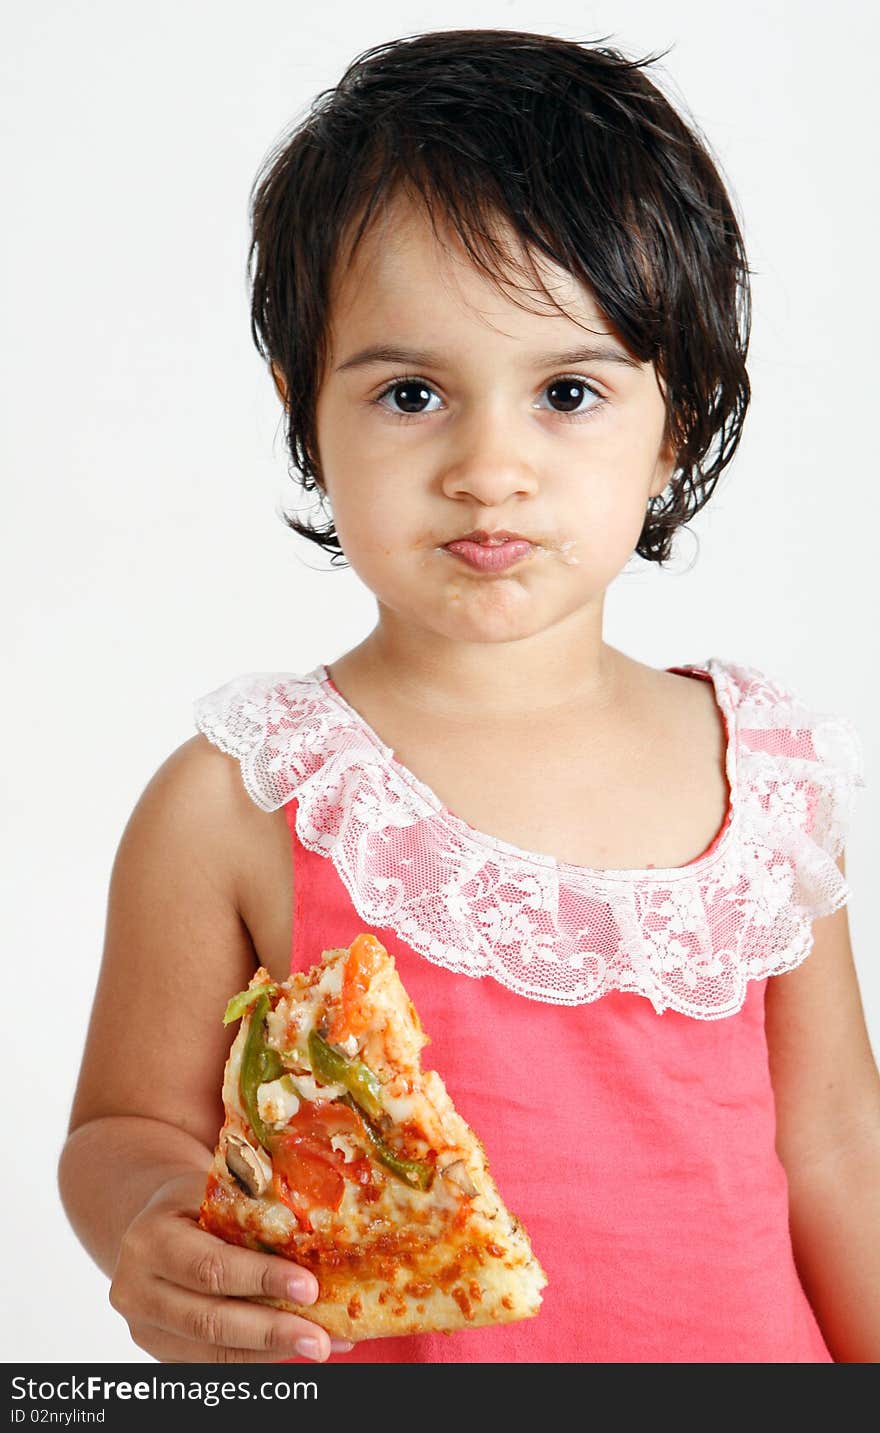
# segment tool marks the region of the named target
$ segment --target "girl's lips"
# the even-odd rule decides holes
[[[462,539],[445,545],[445,550],[477,569],[487,571],[501,571],[511,566],[533,551],[533,543],[522,539],[513,539],[491,544]]]

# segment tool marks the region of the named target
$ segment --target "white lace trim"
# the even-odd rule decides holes
[[[716,848],[685,868],[599,871],[573,866],[477,832],[446,809],[434,793],[394,759],[393,752],[331,686],[323,665],[306,674],[257,672],[240,675],[194,702],[195,723],[211,742],[239,761],[245,787],[257,806],[270,813],[296,797],[296,830],[303,845],[332,859],[365,926],[394,930],[402,941],[440,967],[473,977],[490,976],[520,995],[549,1003],[584,1005],[613,990],[643,994],[660,1014],[668,1008],[699,1019],[723,1018],[742,1008],[748,981],[780,973],[802,962],[812,946],[811,921],[842,906],[852,894],[836,862],[849,826],[855,786],[865,786],[862,741],[845,716],[817,712],[756,669],[711,657],[705,664],[728,725],[726,771],[731,793],[731,819]]]

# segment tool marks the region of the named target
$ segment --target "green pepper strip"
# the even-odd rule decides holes
[[[407,1185],[426,1191],[430,1189],[436,1173],[434,1166],[426,1162],[406,1159],[396,1154],[384,1141],[378,1131],[362,1111],[357,1109],[351,1096],[342,1096],[342,1102],[346,1103],[359,1114],[365,1131],[374,1149],[376,1158]]]
[[[248,988],[240,992],[231,998],[224,1013],[223,1022],[226,1025],[241,1017],[249,1007],[255,1003],[262,995],[268,996],[275,993],[279,987],[273,983],[269,983]]]
[[[324,1040],[317,1030],[312,1029],[308,1038],[308,1048],[314,1074],[324,1082],[342,1084],[357,1103],[368,1115],[378,1119],[383,1113],[380,1083],[374,1072],[360,1060],[348,1058]]]
[[[259,1114],[257,1091],[262,1083],[278,1078],[282,1074],[283,1068],[279,1054],[266,1043],[265,1018],[269,1009],[269,997],[264,987],[259,992],[250,1015],[250,1022],[242,1055],[240,1071],[240,1093],[251,1127],[262,1145],[269,1149],[269,1132]]]

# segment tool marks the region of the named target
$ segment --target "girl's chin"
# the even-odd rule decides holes
[[[472,595],[461,591],[447,593],[443,601],[424,606],[413,603],[395,607],[398,617],[404,619],[409,626],[419,627],[443,637],[459,641],[488,643],[513,641],[533,635],[548,626],[562,614],[548,614],[522,592],[512,601],[505,598],[475,601]]]

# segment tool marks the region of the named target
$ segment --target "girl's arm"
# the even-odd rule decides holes
[[[880,1362],[880,1075],[870,1045],[851,948],[846,906],[813,923],[814,946],[802,965],[767,982],[765,1010],[769,1057],[777,1111],[777,1150],[788,1178],[791,1234],[798,1272],[832,1356],[838,1362]],[[845,875],[844,854],[837,863]]]
[[[111,1277],[110,1302],[127,1319],[134,1341],[162,1362],[256,1361],[300,1355],[325,1359],[332,1348],[326,1332],[305,1319],[243,1299],[246,1294],[265,1294],[310,1303],[318,1294],[314,1276],[284,1258],[231,1246],[200,1229],[195,1221],[222,1118],[221,1084],[231,1037],[221,1018],[227,998],[245,986],[259,963],[234,899],[237,833],[246,828],[239,804],[243,798],[237,765],[198,735],[182,745],[157,772],[139,800],[122,836],[111,876],[104,954],[80,1074],[58,1172],[61,1197],[72,1227],[97,1264]]]

